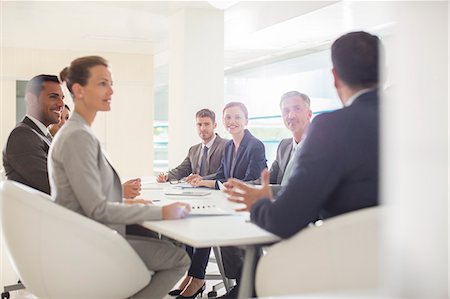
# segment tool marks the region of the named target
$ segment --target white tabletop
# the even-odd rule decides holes
[[[218,190],[207,189],[212,192],[210,195],[198,197],[194,196],[175,196],[165,195],[163,191],[175,187],[167,183],[161,184],[143,182],[141,196],[143,198],[154,200],[160,200],[154,204],[164,204],[169,202],[180,201],[191,203],[192,205],[207,204],[212,204],[235,214],[226,216],[197,216],[191,215],[184,219],[176,220],[150,221],[144,222],[142,225],[147,228],[188,245],[195,247],[226,246],[237,246],[275,243],[280,238],[260,228],[249,221],[249,212],[243,212],[233,213],[235,205],[227,200],[224,193]]]
[[[248,221],[249,217],[247,212],[245,215],[231,216],[188,216],[187,218],[179,220],[149,221],[142,223],[145,227],[186,244],[195,247],[228,246],[237,246],[259,244],[269,244],[278,241],[279,238]]]

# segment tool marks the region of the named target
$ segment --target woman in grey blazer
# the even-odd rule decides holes
[[[76,59],[61,74],[74,100],[74,111],[71,117],[58,133],[51,146],[48,160],[49,176],[52,193],[55,202],[112,228],[119,232],[125,237],[125,224],[136,224],[149,220],[172,219],[181,218],[189,213],[190,207],[182,203],[176,203],[162,207],[142,204],[126,204],[122,202],[122,187],[119,177],[103,153],[99,141],[95,136],[91,128],[97,112],[110,110],[111,97],[113,93],[111,74],[106,60],[97,56],[89,56]],[[127,241],[135,250],[149,269],[155,272],[149,284],[143,289],[133,296],[133,298],[162,298],[184,274],[190,264],[190,260],[184,251],[168,242],[150,238],[126,236]]]

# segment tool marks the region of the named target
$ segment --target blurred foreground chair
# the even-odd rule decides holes
[[[101,224],[52,202],[48,195],[16,182],[10,181],[3,181],[0,186],[0,213],[2,228],[2,232],[12,265],[29,292],[40,298],[125,298],[129,297],[147,285],[151,278],[152,272],[148,270],[143,262],[123,237],[115,231]]]
[[[259,297],[307,295],[314,294],[327,294],[360,291],[377,289],[379,281],[379,252],[380,248],[379,235],[381,224],[381,215],[382,207],[372,207],[340,215],[323,221],[320,226],[311,226],[301,231],[289,239],[280,242],[268,248],[266,255],[262,256],[257,266],[255,284],[256,292]]]

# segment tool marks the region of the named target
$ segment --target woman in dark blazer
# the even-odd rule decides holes
[[[244,181],[251,181],[259,178],[263,169],[267,168],[264,144],[256,138],[245,128],[248,123],[248,111],[244,104],[239,102],[231,102],[226,104],[223,110],[223,124],[226,130],[232,135],[232,139],[225,144],[224,157],[218,170],[214,180],[207,180],[197,179],[191,183],[196,186],[202,186],[219,189],[218,181],[224,182],[229,178],[237,178]]]

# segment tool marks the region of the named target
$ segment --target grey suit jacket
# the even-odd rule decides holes
[[[292,151],[292,138],[286,138],[281,141],[278,147],[275,161],[272,164],[270,170],[270,184],[281,184],[282,179]]]
[[[275,161],[272,164],[270,170],[270,181],[272,192],[275,196],[281,189],[281,182],[287,165],[289,161],[292,150],[292,138],[285,138],[287,139],[282,139],[277,149],[277,153]],[[262,183],[261,182],[260,178],[249,183],[258,185]]]
[[[198,159],[202,148],[202,142],[191,147],[190,148],[187,156],[181,164],[168,172],[168,176],[169,180],[178,180],[184,178],[192,173],[194,174],[198,172],[197,169],[199,163]],[[207,179],[215,176],[217,171],[221,164],[222,159],[224,154],[224,149],[225,143],[229,140],[221,138],[217,133],[216,138],[210,149],[208,151],[208,160],[207,158],[208,166],[207,165],[208,172],[208,176],[204,177]]]
[[[50,145],[50,142],[45,135],[31,119],[25,117],[12,131],[9,136],[3,151],[3,164],[7,178],[24,184],[48,194],[50,194],[50,189],[47,170],[47,157]]]
[[[99,142],[86,122],[78,113],[74,112],[72,116],[61,129],[56,136],[49,151],[48,167],[52,198],[59,204],[97,221],[107,225],[125,235],[125,224],[136,224],[144,221],[161,219],[161,207],[150,205],[142,205],[138,204],[128,205],[122,203],[122,187],[119,177],[104,155]]]

